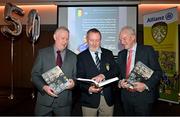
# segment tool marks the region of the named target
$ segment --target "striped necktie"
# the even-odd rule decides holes
[[[95,56],[96,54],[95,58],[96,62],[96,67],[97,65],[98,70],[100,70],[100,60],[98,54],[98,52],[95,52]]]

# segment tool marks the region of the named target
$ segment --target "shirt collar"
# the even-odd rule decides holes
[[[59,49],[55,47],[55,44],[54,47],[55,52],[59,51],[57,50]],[[66,48],[62,51],[59,52],[64,53],[66,52]]]
[[[94,52],[89,49],[90,52],[92,53],[99,52],[97,53],[102,53],[101,48],[99,48]]]
[[[129,48],[128,51],[131,50],[135,52],[137,47],[137,43],[135,43],[132,48]]]
[[[66,52],[66,48],[62,51],[60,51],[62,55],[63,54]],[[57,49],[54,45],[54,49],[55,53],[58,51],[58,47]]]

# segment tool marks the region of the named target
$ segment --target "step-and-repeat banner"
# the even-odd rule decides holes
[[[161,83],[159,88],[160,94],[160,100],[162,100],[175,103],[179,103],[179,76],[178,72],[179,66],[178,51],[178,14],[176,6],[175,8],[171,8],[159,11],[144,15],[144,44],[147,45],[152,45],[157,52],[159,59],[160,64],[163,71],[163,75],[161,79]]]

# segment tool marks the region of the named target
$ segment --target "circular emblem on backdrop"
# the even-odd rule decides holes
[[[155,23],[152,27],[151,32],[153,38],[156,42],[160,44],[166,37],[168,31],[168,27],[166,23],[164,22],[159,22]]]
[[[173,13],[170,12],[165,15],[166,20],[171,20],[173,17]]]

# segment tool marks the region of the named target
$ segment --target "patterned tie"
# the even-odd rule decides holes
[[[95,52],[95,56],[96,54],[95,58],[96,62],[96,67],[97,65],[98,70],[100,70],[100,60],[98,56],[98,52]]]
[[[57,52],[56,65],[58,65],[61,69],[62,64],[62,60],[60,51],[57,51]]]
[[[131,66],[132,60],[132,54],[133,50],[129,50],[129,53],[128,58],[126,64],[126,78],[127,80],[130,73]]]

